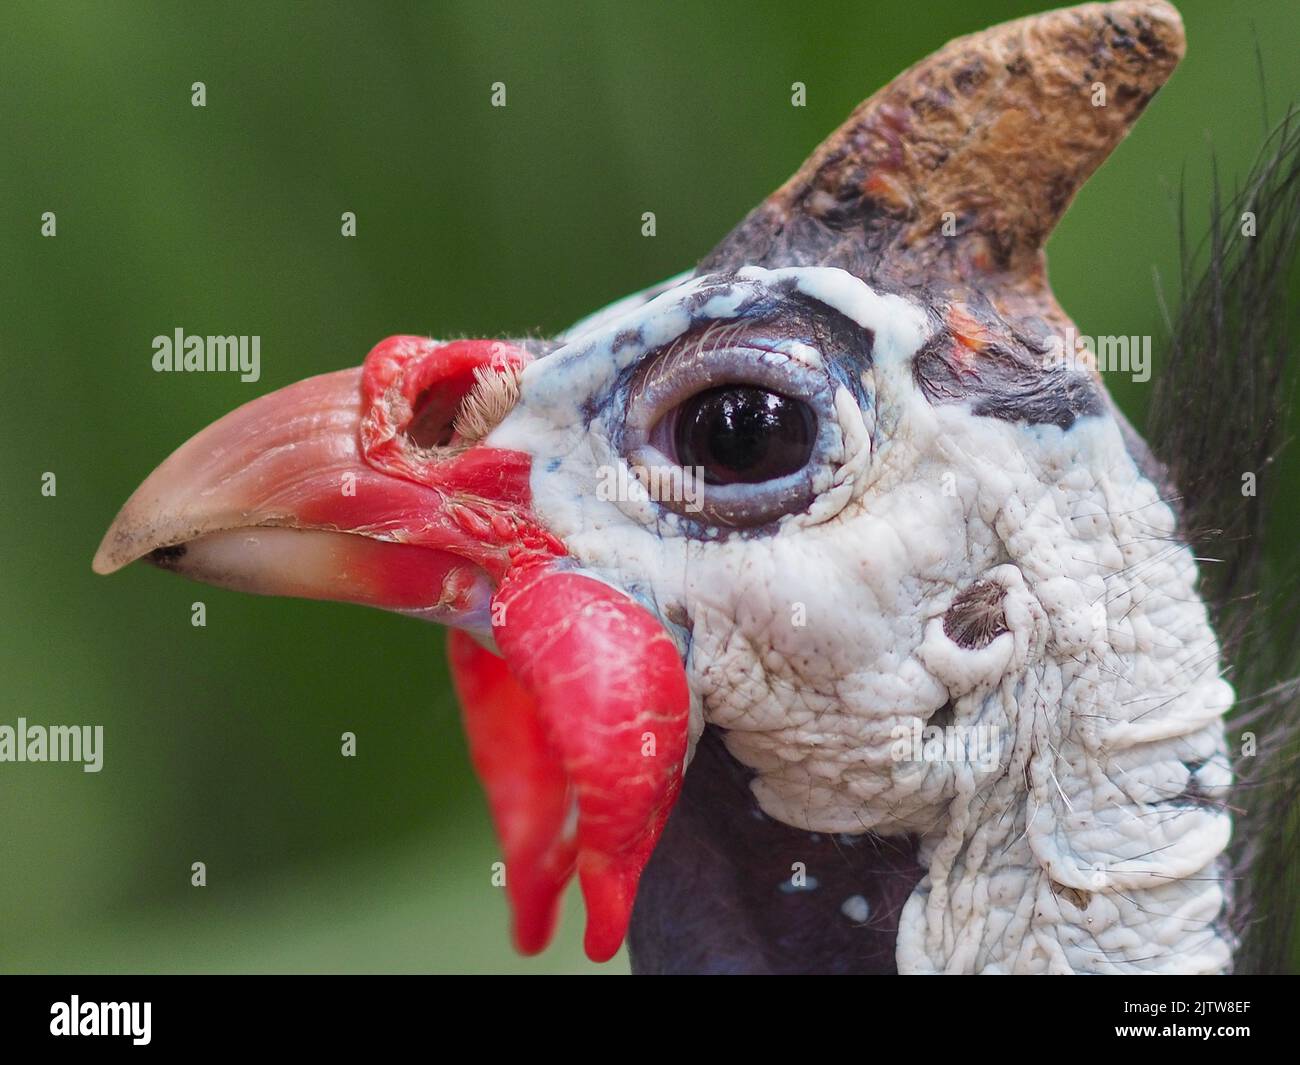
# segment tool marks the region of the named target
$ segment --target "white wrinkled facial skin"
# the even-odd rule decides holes
[[[922,308],[834,268],[745,269],[738,278],[759,287],[785,280],[874,333],[873,359],[861,385],[874,402],[865,411],[842,386],[834,394],[837,452],[812,506],[760,534],[701,539],[658,503],[600,499],[597,470],[619,459],[607,433],[623,413],[610,398],[617,374],[692,325],[683,301],[700,287],[719,287],[703,312],[725,322],[738,303],[724,279],[697,278],[570,334],[567,345],[524,372],[521,401],[488,442],[532,453],[535,510],[584,567],[653,606],[682,642],[691,689],[702,720],[724,728],[731,754],[758,773],[752,788],[764,812],[790,825],[816,832],[918,834],[925,875],[902,912],[897,947],[899,972],[1213,973],[1228,967],[1231,943],[1217,925],[1226,898],[1218,866],[1231,827],[1221,802],[1231,781],[1221,719],[1232,703],[1189,550],[1174,541],[1175,516],[1131,459],[1111,417],[1081,418],[1069,431],[975,416],[965,404],[931,405],[912,382],[912,357],[928,336]],[[962,647],[946,636],[942,620],[956,595],[979,580],[1001,585],[1007,631],[979,650]],[[900,755],[899,736],[933,722],[994,736],[988,760]]]

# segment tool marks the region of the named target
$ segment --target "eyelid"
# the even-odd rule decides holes
[[[687,345],[676,345],[648,361],[633,379],[628,393],[626,431],[639,442],[647,439],[661,419],[680,403],[702,389],[722,384],[746,384],[764,388],[815,405],[817,396],[827,394],[828,382],[825,375],[777,347],[753,342],[705,347],[706,334]]]
[[[803,338],[770,338],[762,335],[762,326],[751,322],[725,329],[715,328],[676,343],[648,357],[634,373],[628,385],[619,448],[631,471],[678,468],[672,448],[670,417],[684,402],[704,390],[727,385],[747,385],[774,392],[805,403],[816,419],[815,442],[809,462],[799,470],[770,481],[712,485],[705,490],[703,512],[686,513],[673,501],[660,500],[658,505],[677,514],[688,525],[703,530],[726,528],[755,530],[772,525],[782,516],[804,510],[816,496],[816,485],[828,476],[840,448],[839,426],[834,410],[834,383],[822,364],[822,352]],[[751,336],[739,335],[746,328]]]

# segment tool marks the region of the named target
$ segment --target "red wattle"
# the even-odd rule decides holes
[[[449,633],[449,657],[473,764],[484,786],[505,859],[507,895],[512,907],[515,946],[524,954],[537,954],[548,944],[554,930],[560,896],[574,870],[576,845],[571,824],[565,829],[571,800],[563,765],[547,739],[534,699],[511,674],[505,662],[459,630]]]
[[[687,749],[689,691],[679,651],[657,618],[622,591],[574,570],[535,565],[511,570],[494,599],[494,635],[512,674],[532,697],[549,746],[558,753],[577,808],[577,862],[588,915],[585,947],[592,960],[605,961],[616,952],[626,933],[638,881],[680,790]]]

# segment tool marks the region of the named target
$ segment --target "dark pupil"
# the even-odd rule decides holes
[[[812,448],[815,426],[811,410],[800,401],[756,387],[726,386],[704,391],[688,399],[679,409],[674,436],[678,463],[684,467],[703,467],[705,483],[718,484],[764,482],[795,472],[807,464]]]

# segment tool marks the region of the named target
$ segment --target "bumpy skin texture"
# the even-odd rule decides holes
[[[682,635],[695,713],[724,730],[727,750],[755,773],[751,790],[767,816],[815,833],[918,835],[923,876],[903,908],[895,951],[899,972],[1219,972],[1229,964],[1230,943],[1217,924],[1226,900],[1216,865],[1231,830],[1220,800],[1230,780],[1221,721],[1234,696],[1219,674],[1218,645],[1195,589],[1195,560],[1176,539],[1175,516],[1130,455],[1118,422],[1101,407],[1067,427],[972,414],[970,402],[933,403],[915,379],[915,358],[939,328],[932,313],[906,296],[883,294],[839,269],[811,267],[702,276],[569,336],[568,344],[523,372],[520,402],[487,442],[534,454],[532,482],[536,512],[588,571],[632,591]],[[780,298],[809,299],[863,328],[870,353],[798,352],[826,372],[836,438],[810,507],[756,533],[700,528],[652,501],[603,500],[596,479],[619,455],[627,375],[701,323],[743,322]],[[897,728],[939,724],[996,728],[992,760],[900,758]],[[1004,630],[980,647],[953,641],[943,621],[957,596],[979,583],[1000,587]]]

